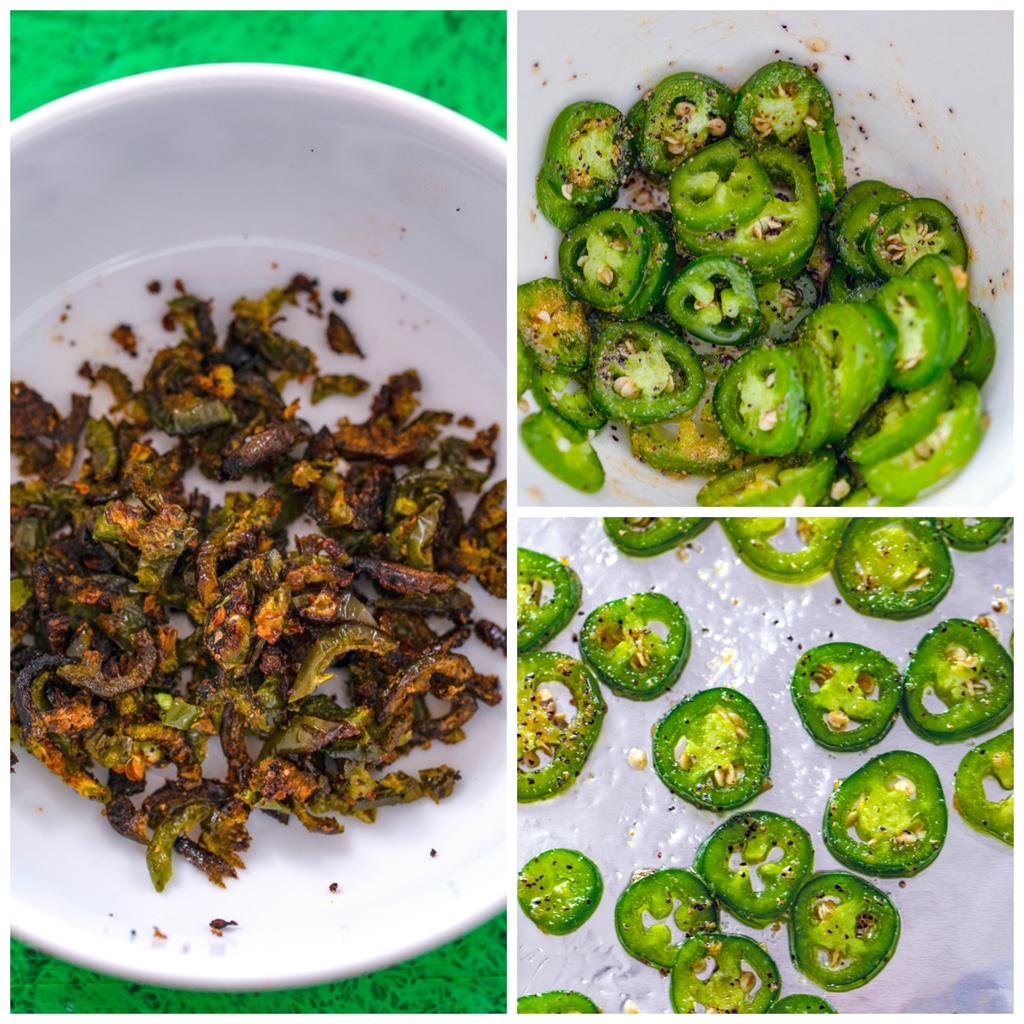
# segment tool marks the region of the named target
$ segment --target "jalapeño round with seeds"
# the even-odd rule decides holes
[[[656,772],[668,788],[696,806],[718,811],[732,809],[750,801],[762,790],[770,769],[770,749],[768,728],[754,704],[740,692],[725,688],[712,688],[700,692],[676,705],[657,725],[653,742],[653,759]]]
[[[937,525],[950,546],[958,550],[970,552],[977,552],[993,546],[1009,533],[1013,525],[1013,519],[1009,517],[995,518],[951,518],[945,517],[937,521]]]
[[[709,526],[713,520],[709,517],[682,518],[678,517],[606,517],[603,521],[606,534],[619,549],[629,555],[641,557],[653,556],[675,548],[696,536]]]
[[[791,681],[791,690],[794,703],[806,730],[819,745],[835,752],[862,750],[884,738],[899,716],[902,696],[902,681],[898,667],[877,651],[855,643],[835,642],[811,648],[798,659]]]
[[[670,980],[670,1000],[675,1013],[694,1013],[696,1004],[702,1005],[705,1013],[765,1013],[777,997],[780,985],[778,967],[767,952],[751,938],[742,935],[714,933],[691,938],[684,943],[672,968]]]
[[[904,677],[904,715],[909,726],[919,735],[934,742],[952,742],[994,729],[1011,713],[1013,704],[1013,659],[987,629],[973,620],[949,619],[934,627],[919,643],[906,669]]]
[[[568,624],[579,607],[582,595],[582,587],[578,577],[573,570],[556,559],[540,553],[521,548],[517,552],[517,650],[521,655],[542,648]]]
[[[947,833],[947,811],[940,781],[932,765],[919,754],[908,751],[892,751],[872,759],[841,782],[828,801],[823,824],[823,837],[827,847],[836,859],[852,869],[879,877],[898,877],[916,874],[932,863],[941,851]]]
[[[747,566],[767,578],[789,583],[808,582],[828,572],[848,520],[843,517],[780,517],[727,517],[722,519],[722,528],[735,551]],[[786,550],[793,545],[787,531],[788,526],[793,528],[800,546],[793,550]]]
[[[714,932],[718,927],[718,914],[714,899],[702,880],[692,872],[675,868],[667,868],[634,876],[616,903],[614,918],[617,936],[624,949],[633,957],[650,966],[668,968],[675,962],[683,941],[703,932]],[[684,935],[682,941],[674,941],[673,926]]]
[[[694,861],[694,870],[702,877],[721,904],[740,920],[752,926],[763,925],[784,916],[813,867],[814,852],[810,836],[798,823],[781,815],[767,811],[747,811],[735,815],[711,833],[699,848]]]
[[[584,663],[557,653],[545,652],[519,657],[517,664],[518,683],[517,698],[517,799],[521,802],[530,802],[555,796],[571,786],[582,769],[599,734],[606,708],[597,683]],[[569,691],[571,708],[559,708],[557,695],[548,690],[549,686],[560,686]]]
[[[967,752],[957,768],[954,784],[954,807],[967,822],[977,829],[990,833],[1011,846],[1014,842],[1014,830],[1013,787],[1014,783],[1013,752],[1014,743],[1013,728],[985,741]],[[1000,800],[990,800],[983,785],[987,778],[994,778],[1000,787],[1010,794]]]
[[[906,518],[860,518],[852,520],[844,532],[840,549],[834,562],[833,573],[840,593],[854,610],[865,615],[901,620],[923,615],[936,606],[949,590],[953,580],[953,566],[947,546],[931,520]]]
[[[517,887],[518,902],[525,915],[544,933],[556,935],[565,935],[580,928],[596,911],[603,892],[603,881],[597,865],[579,851],[564,849],[551,849],[531,858],[519,873]]]
[[[603,604],[589,614],[580,633],[580,649],[584,659],[595,672],[601,682],[619,696],[642,700],[653,699],[666,691],[680,676],[688,658],[690,649],[690,627],[686,614],[675,602],[663,594],[640,593]],[[666,632],[664,639],[654,624],[659,624]]]
[[[862,986],[876,976],[891,959],[896,949],[901,927],[898,911],[886,894],[866,881],[846,872],[826,872],[811,877],[800,891],[790,913],[789,936],[791,958],[799,971],[816,984],[829,991],[845,991]]]

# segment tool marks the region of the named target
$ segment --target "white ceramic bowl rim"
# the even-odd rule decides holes
[[[11,125],[11,158],[15,163],[22,148],[59,134],[78,119],[100,110],[109,111],[171,94],[183,95],[211,88],[278,90],[348,97],[354,104],[429,123],[452,149],[470,154],[504,181],[506,170],[506,142],[499,135],[443,105],[394,87],[343,73],[299,66],[257,63],[200,64],[142,73],[89,87],[51,102],[14,120]],[[341,976],[377,970],[418,955],[454,939],[493,917],[506,906],[502,885],[490,899],[480,892],[466,914],[437,928],[429,937],[403,944],[396,954],[362,958],[355,969],[342,972],[321,963],[303,970],[292,967],[286,975],[254,976],[250,971],[233,978],[198,976],[178,979],[159,968],[154,970],[141,961],[122,964],[117,974],[153,984],[198,989],[252,989],[303,986],[335,981]],[[65,947],[60,939],[23,921],[12,923],[12,935],[41,950],[104,973],[112,971],[109,957],[99,948],[93,956],[87,949]]]

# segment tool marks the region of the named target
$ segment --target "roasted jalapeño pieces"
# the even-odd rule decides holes
[[[823,837],[830,852],[847,867],[873,876],[888,877],[910,876],[924,869],[938,857],[947,833],[947,812],[940,780],[932,765],[922,755],[907,751],[892,751],[872,759],[841,782],[829,799],[824,816]]]
[[[635,875],[616,903],[614,917],[617,936],[624,949],[633,957],[652,967],[670,968],[676,960],[682,943],[673,941],[673,928],[665,922],[670,919],[676,930],[683,932],[683,941],[701,933],[715,931],[718,927],[718,912],[714,899],[702,880],[691,872],[674,867]]]
[[[720,903],[742,922],[752,926],[764,925],[784,916],[813,867],[813,847],[809,834],[795,821],[770,811],[747,811],[735,815],[712,832],[699,848],[694,861],[694,869],[704,880]]]
[[[672,968],[670,979],[670,1001],[675,1013],[694,1013],[696,1004],[700,1004],[706,1013],[765,1013],[777,997],[780,985],[779,969],[766,951],[754,940],[744,935],[712,933],[693,937],[684,943]]]
[[[806,730],[819,745],[836,752],[861,750],[883,739],[899,716],[902,697],[902,683],[899,669],[879,652],[855,643],[834,642],[809,649],[798,660],[791,682],[793,700]]]
[[[846,991],[864,985],[881,971],[894,954],[900,931],[900,918],[895,906],[886,894],[861,878],[844,872],[828,872],[812,876],[804,885],[791,909],[789,928],[790,952],[795,966],[810,980],[828,991]]]
[[[599,870],[594,862],[578,851],[565,849],[551,849],[531,858],[519,873],[517,887],[518,902],[525,915],[544,933],[556,935],[564,935],[581,928],[596,910],[603,892],[603,881]]]
[[[953,566],[948,548],[931,520],[904,518],[859,518],[851,521],[844,532],[840,549],[834,561],[833,572],[839,592],[853,609],[865,615],[901,620],[923,615],[936,606],[952,586]]]
[[[554,558],[521,547],[517,552],[517,651],[521,654],[541,649],[566,626],[578,610],[582,596],[582,588],[579,578],[571,568]]]
[[[724,517],[721,521],[722,528],[737,554],[749,568],[768,578],[787,583],[802,583],[810,581],[829,571],[847,522],[846,518],[800,517],[791,520],[784,517]],[[791,529],[802,546],[789,551]]]
[[[966,753],[955,774],[953,805],[963,818],[974,827],[993,835],[1012,846],[1014,842],[1014,802],[1012,793],[1014,782],[1013,755],[1014,736],[1012,729],[986,740]],[[1010,793],[1005,798],[992,800],[986,792],[984,783],[987,778],[993,778],[1001,789]]]
[[[657,774],[670,789],[694,805],[720,811],[738,807],[754,798],[765,786],[770,766],[769,736],[767,726],[754,704],[740,692],[725,688],[712,688],[700,692],[676,705],[657,725],[653,742],[653,760]]]
[[[597,684],[585,664],[570,657],[552,652],[543,652],[518,657],[517,666],[518,681],[517,704],[517,797],[520,802],[530,802],[557,795],[572,785],[584,765],[599,734],[606,707]],[[560,708],[558,690],[562,686],[569,692],[569,706]]]
[[[955,742],[993,729],[1011,713],[1013,704],[1013,659],[985,627],[972,620],[948,619],[930,630],[918,644],[906,669],[904,677],[904,715],[909,726],[919,735],[933,742]]]
[[[685,612],[670,598],[663,594],[641,593],[602,604],[588,615],[580,632],[580,653],[602,683],[615,694],[635,700],[650,700],[661,695],[680,677],[690,655],[690,624]]]
[[[677,547],[696,536],[710,525],[713,520],[709,517],[626,517],[622,518],[606,517],[603,521],[606,533],[615,545],[627,555],[642,557],[654,556]]]

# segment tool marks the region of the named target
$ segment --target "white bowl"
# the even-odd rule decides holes
[[[297,310],[289,314],[288,333],[317,348],[322,372],[356,372],[377,384],[388,374],[415,367],[423,378],[423,406],[472,415],[480,427],[505,419],[505,144],[491,133],[442,107],[394,89],[340,74],[284,66],[224,65],[156,72],[103,85],[57,101],[14,122],[12,133],[12,378],[26,380],[66,411],[71,392],[88,389],[75,372],[84,359],[116,361],[111,328],[130,322],[140,338],[140,359],[121,361],[129,373],[169,342],[159,320],[176,278],[213,303],[221,332],[237,296],[256,297],[300,271],[319,278],[326,306],[335,287],[352,290],[342,313],[367,355],[365,362],[333,354],[323,343],[323,323]],[[96,970],[165,985],[234,989],[310,984],[377,969],[443,943],[500,911],[505,901],[505,713],[500,707],[481,710],[469,724],[465,743],[418,753],[402,765],[407,771],[446,761],[463,773],[451,799],[382,809],[374,826],[347,820],[344,836],[325,837],[254,814],[246,870],[220,890],[182,861],[162,895],[149,884],[143,850],[113,833],[96,804],[83,800],[23,751],[11,786],[12,929],[18,939]],[[363,419],[375,386],[364,400],[333,399],[301,413],[316,426],[344,415]],[[501,657],[478,644],[466,650],[481,671],[504,673]],[[504,605],[474,589],[480,614],[504,622]],[[215,917],[239,922],[219,939],[208,926]],[[154,278],[164,283],[156,297],[144,286]]]
[[[938,506],[990,506],[1008,498],[1012,487],[1013,417],[1013,335],[1012,12],[765,12],[711,13],[668,11],[655,13],[523,12],[518,22],[517,280],[557,275],[558,231],[537,212],[534,185],[550,125],[563,106],[582,99],[604,100],[626,111],[643,91],[675,71],[700,70],[737,89],[761,64],[790,58],[804,65],[818,64],[822,80],[833,96],[849,180],[879,178],[919,195],[941,198],[958,214],[970,245],[970,298],[989,315],[997,340],[996,365],[982,392],[992,423],[977,454],[963,472],[921,503]],[[693,505],[702,479],[671,481],[633,459],[623,431],[616,444],[607,428],[594,441],[607,473],[602,491],[584,496],[541,469],[519,443],[518,494],[521,505]]]

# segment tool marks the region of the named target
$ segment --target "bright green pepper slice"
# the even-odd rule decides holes
[[[835,642],[811,648],[798,659],[791,681],[791,691],[794,703],[806,730],[820,746],[839,752],[861,750],[879,741],[889,732],[899,715],[903,695],[901,675],[897,667],[879,652],[855,643]]]
[[[695,856],[694,869],[704,880],[720,903],[742,922],[754,926],[764,925],[784,916],[813,867],[814,852],[810,836],[798,823],[781,815],[767,811],[749,811],[737,814],[721,825],[704,840]]]
[[[579,642],[582,656],[597,675],[600,682],[619,696],[639,700],[653,699],[663,693],[677,681],[685,666],[690,652],[690,627],[686,614],[674,601],[662,594],[644,592],[603,604],[589,614],[581,630]],[[659,623],[668,630],[664,639],[652,627],[652,623]]]
[[[878,181],[862,181],[853,186],[838,204],[829,227],[829,238],[833,248],[846,268],[860,281],[878,276],[866,254],[865,247],[881,215],[901,203],[910,199],[909,193]]]
[[[548,408],[526,417],[521,426],[521,436],[526,448],[542,467],[568,485],[585,493],[595,493],[604,485],[604,470],[599,458],[590,441],[588,431],[576,426]]]
[[[1013,762],[1013,728],[969,750],[960,763],[955,775],[953,805],[965,820],[977,829],[988,832],[1013,847],[1014,841],[1014,800],[1012,792],[1001,800],[991,801],[986,794],[983,783],[986,778],[995,778],[1003,790],[1012,790],[1014,785]]]
[[[758,332],[761,322],[761,312],[752,278],[744,266],[736,261],[722,256],[710,255],[696,258],[669,284],[664,297],[665,310],[674,322],[697,337],[716,344],[742,344]]]
[[[591,365],[591,397],[596,407],[615,422],[648,423],[672,418],[696,406],[704,394],[705,378],[699,361],[686,341],[645,322],[638,321],[626,323],[609,323],[596,336]]]
[[[713,520],[705,517],[679,518],[675,517],[608,517],[603,520],[605,531],[611,541],[622,551],[628,555],[639,557],[654,556],[677,547],[696,536],[709,526]]]
[[[935,861],[941,851],[947,832],[947,813],[942,787],[935,769],[924,757],[912,751],[892,751],[874,758],[844,779],[830,797],[825,810],[823,836],[826,846],[836,859],[851,869],[878,877],[905,877],[915,875]]]
[[[791,958],[798,970],[815,983],[828,991],[846,991],[864,985],[878,974],[895,954],[901,927],[898,911],[888,896],[865,880],[844,872],[827,872],[810,877],[800,892],[791,910],[789,932]]]
[[[1009,533],[1013,525],[1013,520],[1010,516],[999,518],[943,518],[936,521],[942,534],[953,548],[963,551],[974,552],[981,551],[993,546]]]
[[[678,929],[684,933],[683,942],[696,935],[718,930],[718,911],[711,893],[697,875],[681,869],[669,868],[635,875],[616,903],[614,918],[618,939],[628,954],[650,966],[668,968],[674,964],[683,943],[672,943],[672,931],[668,925],[659,923],[670,916]],[[648,917],[655,919],[650,925],[645,922]]]
[[[823,126],[834,121],[833,101],[826,88],[814,74],[802,66],[779,60],[758,68],[737,92],[734,113],[734,131],[738,138],[758,145],[782,143],[794,149],[807,147],[808,128]]]
[[[797,1013],[836,1013],[837,1011],[823,998],[807,994],[794,994],[784,997],[773,1004],[767,1012],[776,1014]]]
[[[940,291],[941,303],[947,315],[949,326],[946,344],[941,351],[940,362],[943,369],[950,369],[960,358],[966,346],[970,323],[970,305],[967,298],[968,276],[965,270],[952,259],[946,255],[930,254],[919,258],[907,271],[906,278],[930,281]]]
[[[550,130],[541,173],[568,203],[580,206],[602,201],[613,197],[632,169],[634,149],[631,133],[621,112],[610,104],[591,101],[581,101],[568,106],[560,112]]]
[[[805,518],[788,519],[781,517],[722,517],[721,522],[722,528],[737,554],[754,571],[768,578],[788,583],[806,583],[829,571],[848,519],[844,518]],[[802,547],[788,551],[790,538],[787,526],[791,524]],[[774,538],[784,542],[785,547],[773,543]]]
[[[577,205],[566,199],[560,187],[550,182],[543,172],[537,175],[535,194],[539,211],[549,222],[563,232],[567,232],[600,211],[611,206],[615,199],[614,194],[603,200],[582,205]]]
[[[768,507],[812,506],[821,504],[828,494],[836,466],[836,458],[831,450],[824,448],[807,455],[793,455],[780,459],[767,460],[728,471],[704,485],[697,495],[697,504],[703,506]]]
[[[963,619],[949,619],[934,627],[919,643],[906,669],[904,679],[904,717],[913,731],[932,742],[953,742],[991,730],[1001,723],[1013,710],[1013,660],[992,634],[977,622]]]
[[[672,968],[670,980],[670,1000],[675,1013],[694,1013],[696,1004],[703,1006],[704,1012],[733,1013],[765,1013],[774,1001],[780,988],[780,977],[778,967],[766,951],[752,939],[742,935],[714,933],[691,938],[684,943]],[[707,975],[707,966],[709,959],[714,965],[712,972]],[[751,982],[748,978],[752,972],[755,976]]]
[[[694,72],[681,72],[669,76],[658,83],[645,101],[637,145],[640,162],[655,175],[669,176],[682,161],[725,133],[733,105],[733,95],[727,87],[710,77]]]
[[[890,279],[875,292],[872,302],[890,318],[898,331],[894,365],[887,381],[892,387],[907,391],[923,387],[938,377],[948,367],[947,360],[951,327],[941,291],[932,281],[908,275],[897,279]]]
[[[953,584],[953,565],[946,545],[931,520],[908,518],[859,518],[851,521],[845,531],[833,567],[834,578],[840,594],[855,611],[865,615],[902,620],[924,615],[938,604]]]
[[[589,392],[589,375],[586,370],[572,371],[553,370],[547,371],[538,366],[532,372],[532,393],[541,407],[549,409],[581,430],[599,430],[607,423],[607,417],[593,405]]]
[[[543,648],[570,622],[578,609],[582,598],[582,586],[578,576],[569,566],[547,555],[519,547],[517,551],[517,653],[524,654]]]
[[[590,350],[590,330],[582,303],[569,294],[562,282],[551,278],[542,278],[517,286],[517,323],[518,337],[541,369],[571,371],[586,366]]]
[[[802,370],[796,355],[786,347],[760,347],[747,351],[726,368],[716,385],[713,400],[713,406],[723,434],[737,447],[757,454],[779,456],[793,452],[799,444],[804,415]]]
[[[517,886],[518,903],[526,916],[543,932],[554,935],[566,935],[582,927],[597,909],[603,892],[603,881],[597,865],[579,851],[566,849],[551,849],[531,858],[519,872]]]
[[[600,1013],[599,1009],[595,1003],[582,993],[563,990],[556,990],[547,992],[517,997],[517,1014],[540,1013],[549,1014]]]
[[[894,456],[862,468],[864,479],[874,492],[889,503],[904,504],[931,492],[968,463],[981,443],[984,429],[984,418],[980,395],[976,386],[968,381],[959,381],[954,388],[949,409],[939,414],[933,428],[921,440]]]
[[[516,364],[517,374],[517,401],[523,398],[526,392],[530,389],[534,367],[531,357],[521,338],[517,338],[517,360]]]
[[[898,204],[883,212],[868,234],[864,249],[873,271],[884,278],[906,274],[914,263],[928,254],[944,255],[964,269],[968,264],[968,249],[961,227],[952,211],[938,200],[931,198],[914,198]]]
[[[995,361],[995,337],[987,316],[972,303],[968,303],[969,316],[967,337],[964,350],[952,369],[955,379],[971,381],[980,388],[990,376]]]
[[[739,691],[723,688],[710,688],[682,701],[670,710],[657,725],[653,742],[653,761],[656,772],[668,788],[699,808],[708,807],[716,811],[732,809],[748,802],[760,793],[770,771],[770,749],[768,729],[756,706]]]
[[[517,664],[518,684],[517,719],[517,798],[519,802],[531,802],[555,796],[572,786],[583,767],[599,734],[606,708],[597,683],[584,663],[567,656],[551,652],[541,652],[520,657]],[[547,688],[554,685],[568,689],[571,707],[559,711],[557,694]],[[551,759],[543,763],[543,756]]]
[[[834,210],[838,197],[842,195],[845,188],[845,178],[844,159],[841,140],[836,125],[832,119],[828,119],[825,124],[807,128],[807,139],[822,211],[830,212]]]
[[[761,326],[757,335],[774,343],[788,342],[796,337],[799,327],[818,305],[818,290],[811,275],[805,273],[793,278],[769,281],[757,286],[756,293],[761,313]]]

